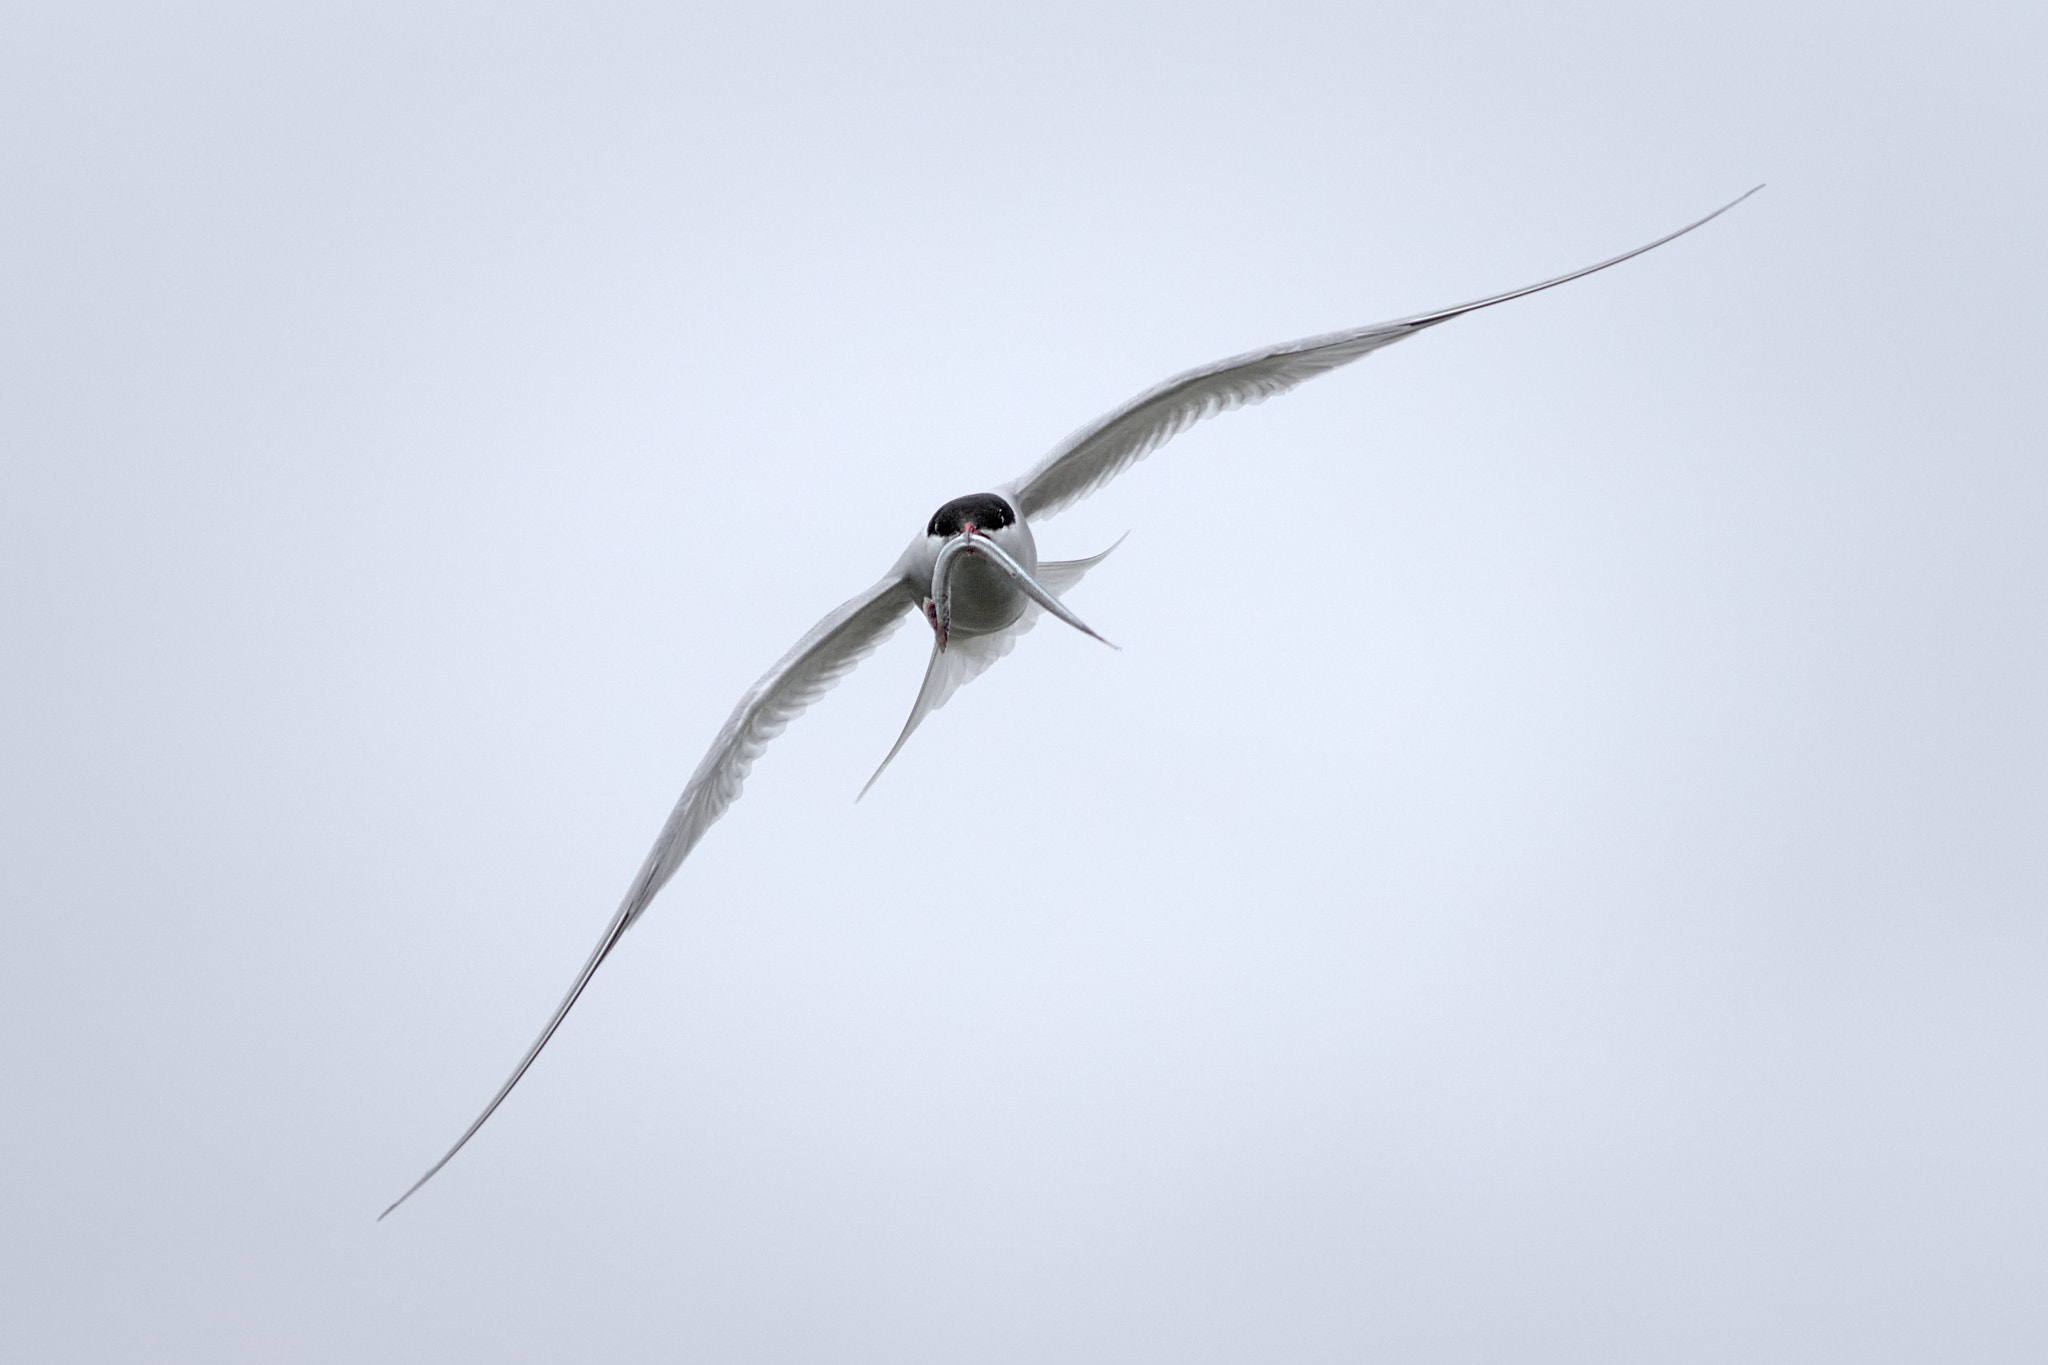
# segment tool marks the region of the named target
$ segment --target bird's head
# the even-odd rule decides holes
[[[1017,523],[1016,512],[1004,498],[992,493],[977,493],[954,499],[939,508],[928,523],[927,536],[948,538],[973,531],[990,536]]]
[[[914,541],[896,567],[908,586],[920,596],[942,643],[953,630],[961,634],[987,634],[1011,625],[1023,614],[1030,600],[1013,576],[1037,573],[1037,554],[1030,528],[1004,496],[986,491],[957,498],[942,505],[930,518],[923,536]]]

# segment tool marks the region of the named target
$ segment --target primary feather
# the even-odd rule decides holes
[[[520,1062],[477,1117],[439,1160],[379,1216],[380,1222],[443,1168],[502,1104],[551,1039],[599,967],[703,835],[739,795],[755,761],[774,737],[895,631],[915,601],[901,580],[891,575],[825,617],[744,695],[690,780],[592,954]]]
[[[1027,522],[1046,519],[1087,495],[1198,421],[1270,398],[1400,340],[1461,315],[1555,287],[1629,260],[1702,226],[1757,192],[1755,188],[1720,209],[1652,242],[1584,268],[1528,286],[1431,312],[1275,345],[1188,370],[1165,381],[1073,433],[1008,487],[1012,501]]]

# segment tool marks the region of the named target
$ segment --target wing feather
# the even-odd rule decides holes
[[[1713,213],[1645,245],[1584,268],[1516,290],[1406,318],[1306,338],[1238,355],[1174,376],[1072,434],[1009,487],[1011,500],[1023,517],[1034,521],[1049,517],[1082,498],[1198,421],[1270,398],[1418,332],[1464,314],[1564,284],[1638,256],[1700,227],[1755,193],[1754,189]]]
[[[595,972],[705,833],[739,796],[753,765],[770,742],[895,630],[914,605],[914,596],[901,579],[892,575],[845,603],[821,621],[743,696],[689,781],[655,843],[596,946],[547,1023],[504,1084],[449,1150],[378,1218],[386,1217],[443,1168],[468,1142],[509,1095],[560,1026]]]

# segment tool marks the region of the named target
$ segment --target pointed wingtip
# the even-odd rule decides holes
[[[375,1221],[380,1223],[398,1208],[404,1204],[439,1172],[461,1148],[474,1133],[474,1127],[461,1141],[378,1215]],[[483,1119],[479,1119],[476,1126],[480,1127]],[[484,1117],[490,1116],[488,1110]],[[492,1107],[496,1107],[495,1100]]]
[[[1760,182],[1730,201],[1674,236],[1681,235],[1718,217],[1742,203],[1766,187],[1766,182]]]
[[[425,1182],[423,1178],[377,1215],[376,1222],[380,1223],[411,1197]]]

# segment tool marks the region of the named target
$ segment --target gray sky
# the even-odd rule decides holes
[[[2037,1361],[2048,1348],[2048,479],[2043,460],[2044,28],[2027,5],[857,6],[692,12],[683,6],[143,5],[9,6],[0,31],[0,1272],[10,1348],[35,1361],[1353,1362]],[[467,1122],[547,1014],[738,693],[821,613],[877,576],[939,502],[1015,475],[1069,429],[1183,366],[1523,284],[1654,238],[1762,180],[1771,188],[1695,236],[1593,279],[1455,323],[1184,438],[1039,533],[1053,558],[1131,538],[1073,597],[1121,654],[1049,625],[928,723],[864,804],[851,801],[908,710],[926,646],[910,628],[783,737],[491,1126],[398,1216],[371,1222]]]

